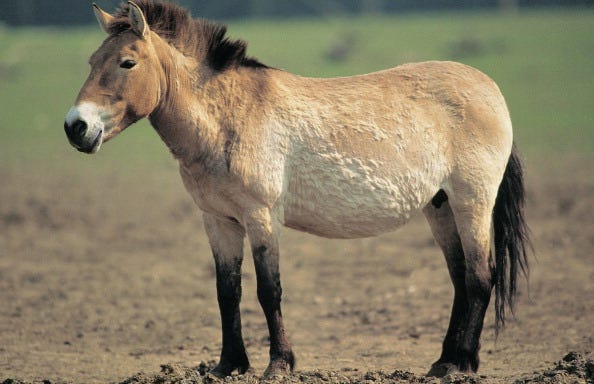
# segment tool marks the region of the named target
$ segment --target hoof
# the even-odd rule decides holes
[[[253,369],[249,365],[241,366],[234,366],[232,365],[219,363],[217,366],[210,371],[208,373],[218,378],[222,379],[226,377],[231,375],[236,369],[239,374],[244,374],[252,372],[253,374]]]
[[[435,362],[431,367],[429,371],[427,372],[426,376],[431,377],[443,378],[448,375],[453,374],[460,373],[460,371],[456,365],[452,363],[447,363]]]
[[[293,374],[293,363],[281,359],[277,359],[270,362],[270,363],[264,372],[263,377],[265,379],[279,379],[287,376]]]

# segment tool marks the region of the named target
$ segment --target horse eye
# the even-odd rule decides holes
[[[120,63],[120,67],[125,69],[129,69],[133,68],[136,64],[136,61],[129,59],[128,60],[124,60],[124,61]]]

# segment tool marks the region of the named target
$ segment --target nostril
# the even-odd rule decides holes
[[[76,120],[73,124],[69,126],[67,122],[65,122],[64,127],[67,134],[71,137],[76,138],[80,138],[84,136],[87,130],[87,123],[81,120]]]
[[[84,121],[80,120],[78,120],[73,124],[72,128],[74,133],[79,136],[82,137],[86,133],[87,129],[87,125]]]

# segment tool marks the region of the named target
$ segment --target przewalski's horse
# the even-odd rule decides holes
[[[184,185],[204,214],[204,223],[215,259],[218,299],[222,323],[222,352],[215,373],[222,376],[248,371],[249,363],[242,337],[240,314],[241,268],[245,235],[249,239],[257,275],[257,292],[270,332],[270,362],[265,375],[291,372],[295,359],[282,322],[278,238],[281,225],[329,238],[361,238],[393,230],[405,223],[413,211],[422,210],[446,259],[455,291],[451,319],[440,356],[428,373],[440,376],[454,371],[473,372],[479,368],[479,340],[492,289],[495,289],[496,329],[504,323],[505,308],[513,304],[518,271],[527,269],[528,232],[523,215],[524,191],[522,169],[512,139],[512,127],[506,104],[496,84],[480,71],[454,62],[429,62],[405,65],[367,75],[328,79],[306,78],[268,67],[245,55],[246,43],[227,39],[225,26],[191,18],[187,11],[173,4],[139,0],[121,6],[113,16],[93,6],[100,26],[109,35],[90,60],[91,72],[66,118],[65,129],[71,144],[81,152],[91,153],[137,120],[146,116],[178,161]]]

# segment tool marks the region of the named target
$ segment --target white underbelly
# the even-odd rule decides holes
[[[315,161],[299,162],[295,167],[290,167],[283,200],[284,216],[284,224],[288,227],[329,238],[355,238],[372,236],[393,230],[407,222],[412,213],[423,207],[438,189],[438,181],[429,170],[419,169],[407,169],[401,170],[374,160],[363,160],[341,157],[336,154],[316,156]]]

